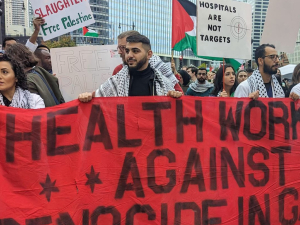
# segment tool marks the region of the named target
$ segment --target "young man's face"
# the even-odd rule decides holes
[[[263,71],[268,74],[272,75],[277,73],[277,70],[279,66],[279,57],[277,52],[274,48],[270,47],[266,47],[265,50],[265,55],[263,59]]]
[[[195,77],[196,75],[197,74],[193,73],[191,68],[189,68],[188,67],[187,72],[191,77]]]
[[[48,71],[52,70],[51,57],[50,52],[49,54],[48,50],[41,50],[41,59],[40,57],[41,63],[43,68]]]
[[[200,84],[206,83],[205,82],[207,78],[207,74],[206,70],[198,70],[197,79]]]
[[[148,66],[148,61],[151,57],[152,55],[152,51],[150,50],[146,51],[144,48],[142,43],[131,43],[127,42],[125,52],[125,59],[127,66],[128,64],[129,69],[138,70],[136,71],[141,71],[147,68]]]

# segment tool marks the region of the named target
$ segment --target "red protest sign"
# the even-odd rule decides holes
[[[199,98],[187,97],[177,100],[166,97],[134,97],[130,98],[97,98],[87,105],[75,101],[55,107],[39,110],[25,110],[2,107],[0,113],[0,140],[2,144],[0,152],[0,224],[80,224],[84,225],[103,224],[237,224],[298,224],[299,211],[298,188],[298,135],[300,116],[299,104],[289,100],[265,99],[255,101],[232,98]]]

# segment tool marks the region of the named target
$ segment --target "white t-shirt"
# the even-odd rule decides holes
[[[241,82],[238,86],[234,93],[234,97],[249,97],[249,96],[251,93],[251,91],[249,83],[246,79],[245,81]],[[282,96],[278,96],[277,98],[283,98],[285,97],[283,94]],[[274,90],[272,90],[273,94],[274,96]],[[300,92],[300,88],[299,86],[299,90]],[[259,97],[261,97],[260,95]]]
[[[290,93],[294,93],[298,95],[299,97],[300,95],[300,83],[296,85],[292,88]]]
[[[234,97],[249,97],[249,96],[251,93],[251,91],[249,83],[248,83],[246,79],[245,81],[241,82],[236,89],[234,93]]]
[[[45,105],[43,99],[37,94],[31,93],[32,99],[34,105],[33,109],[36,109],[45,108]]]

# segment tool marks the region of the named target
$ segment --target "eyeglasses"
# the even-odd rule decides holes
[[[117,46],[117,50],[124,51],[126,47],[125,45],[119,45],[121,46]]]
[[[269,58],[274,61],[278,58],[278,60],[281,60],[281,56],[277,55],[273,54],[275,55],[267,55],[261,58],[269,57],[267,58]]]
[[[198,75],[202,76],[206,76],[206,73],[198,73]]]

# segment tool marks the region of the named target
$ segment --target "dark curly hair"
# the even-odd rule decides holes
[[[19,62],[24,69],[36,66],[38,64],[38,60],[34,55],[25,45],[18,43],[17,43],[13,45],[7,50],[6,50],[5,54],[7,54],[10,58],[15,60]]]
[[[0,62],[8,62],[10,63],[13,70],[18,81],[16,82],[16,86],[22,88],[23,90],[27,90],[28,89],[27,84],[27,77],[22,67],[19,62],[9,56],[5,54],[4,55],[0,57]]]
[[[258,67],[259,67],[258,58],[262,58],[265,57],[266,51],[265,53],[265,48],[268,47],[274,48],[275,50],[275,46],[271,44],[263,44],[259,46],[255,51],[255,61]]]
[[[215,96],[217,96],[219,92],[223,90],[223,66],[219,68],[216,74],[216,76],[214,82],[214,90],[212,91],[212,95]],[[230,91],[230,94],[232,94],[236,89],[238,85],[237,79],[235,79],[235,82]],[[233,67],[229,64],[225,64],[224,69],[225,72],[226,70],[226,68],[232,68],[234,72],[235,71]]]

